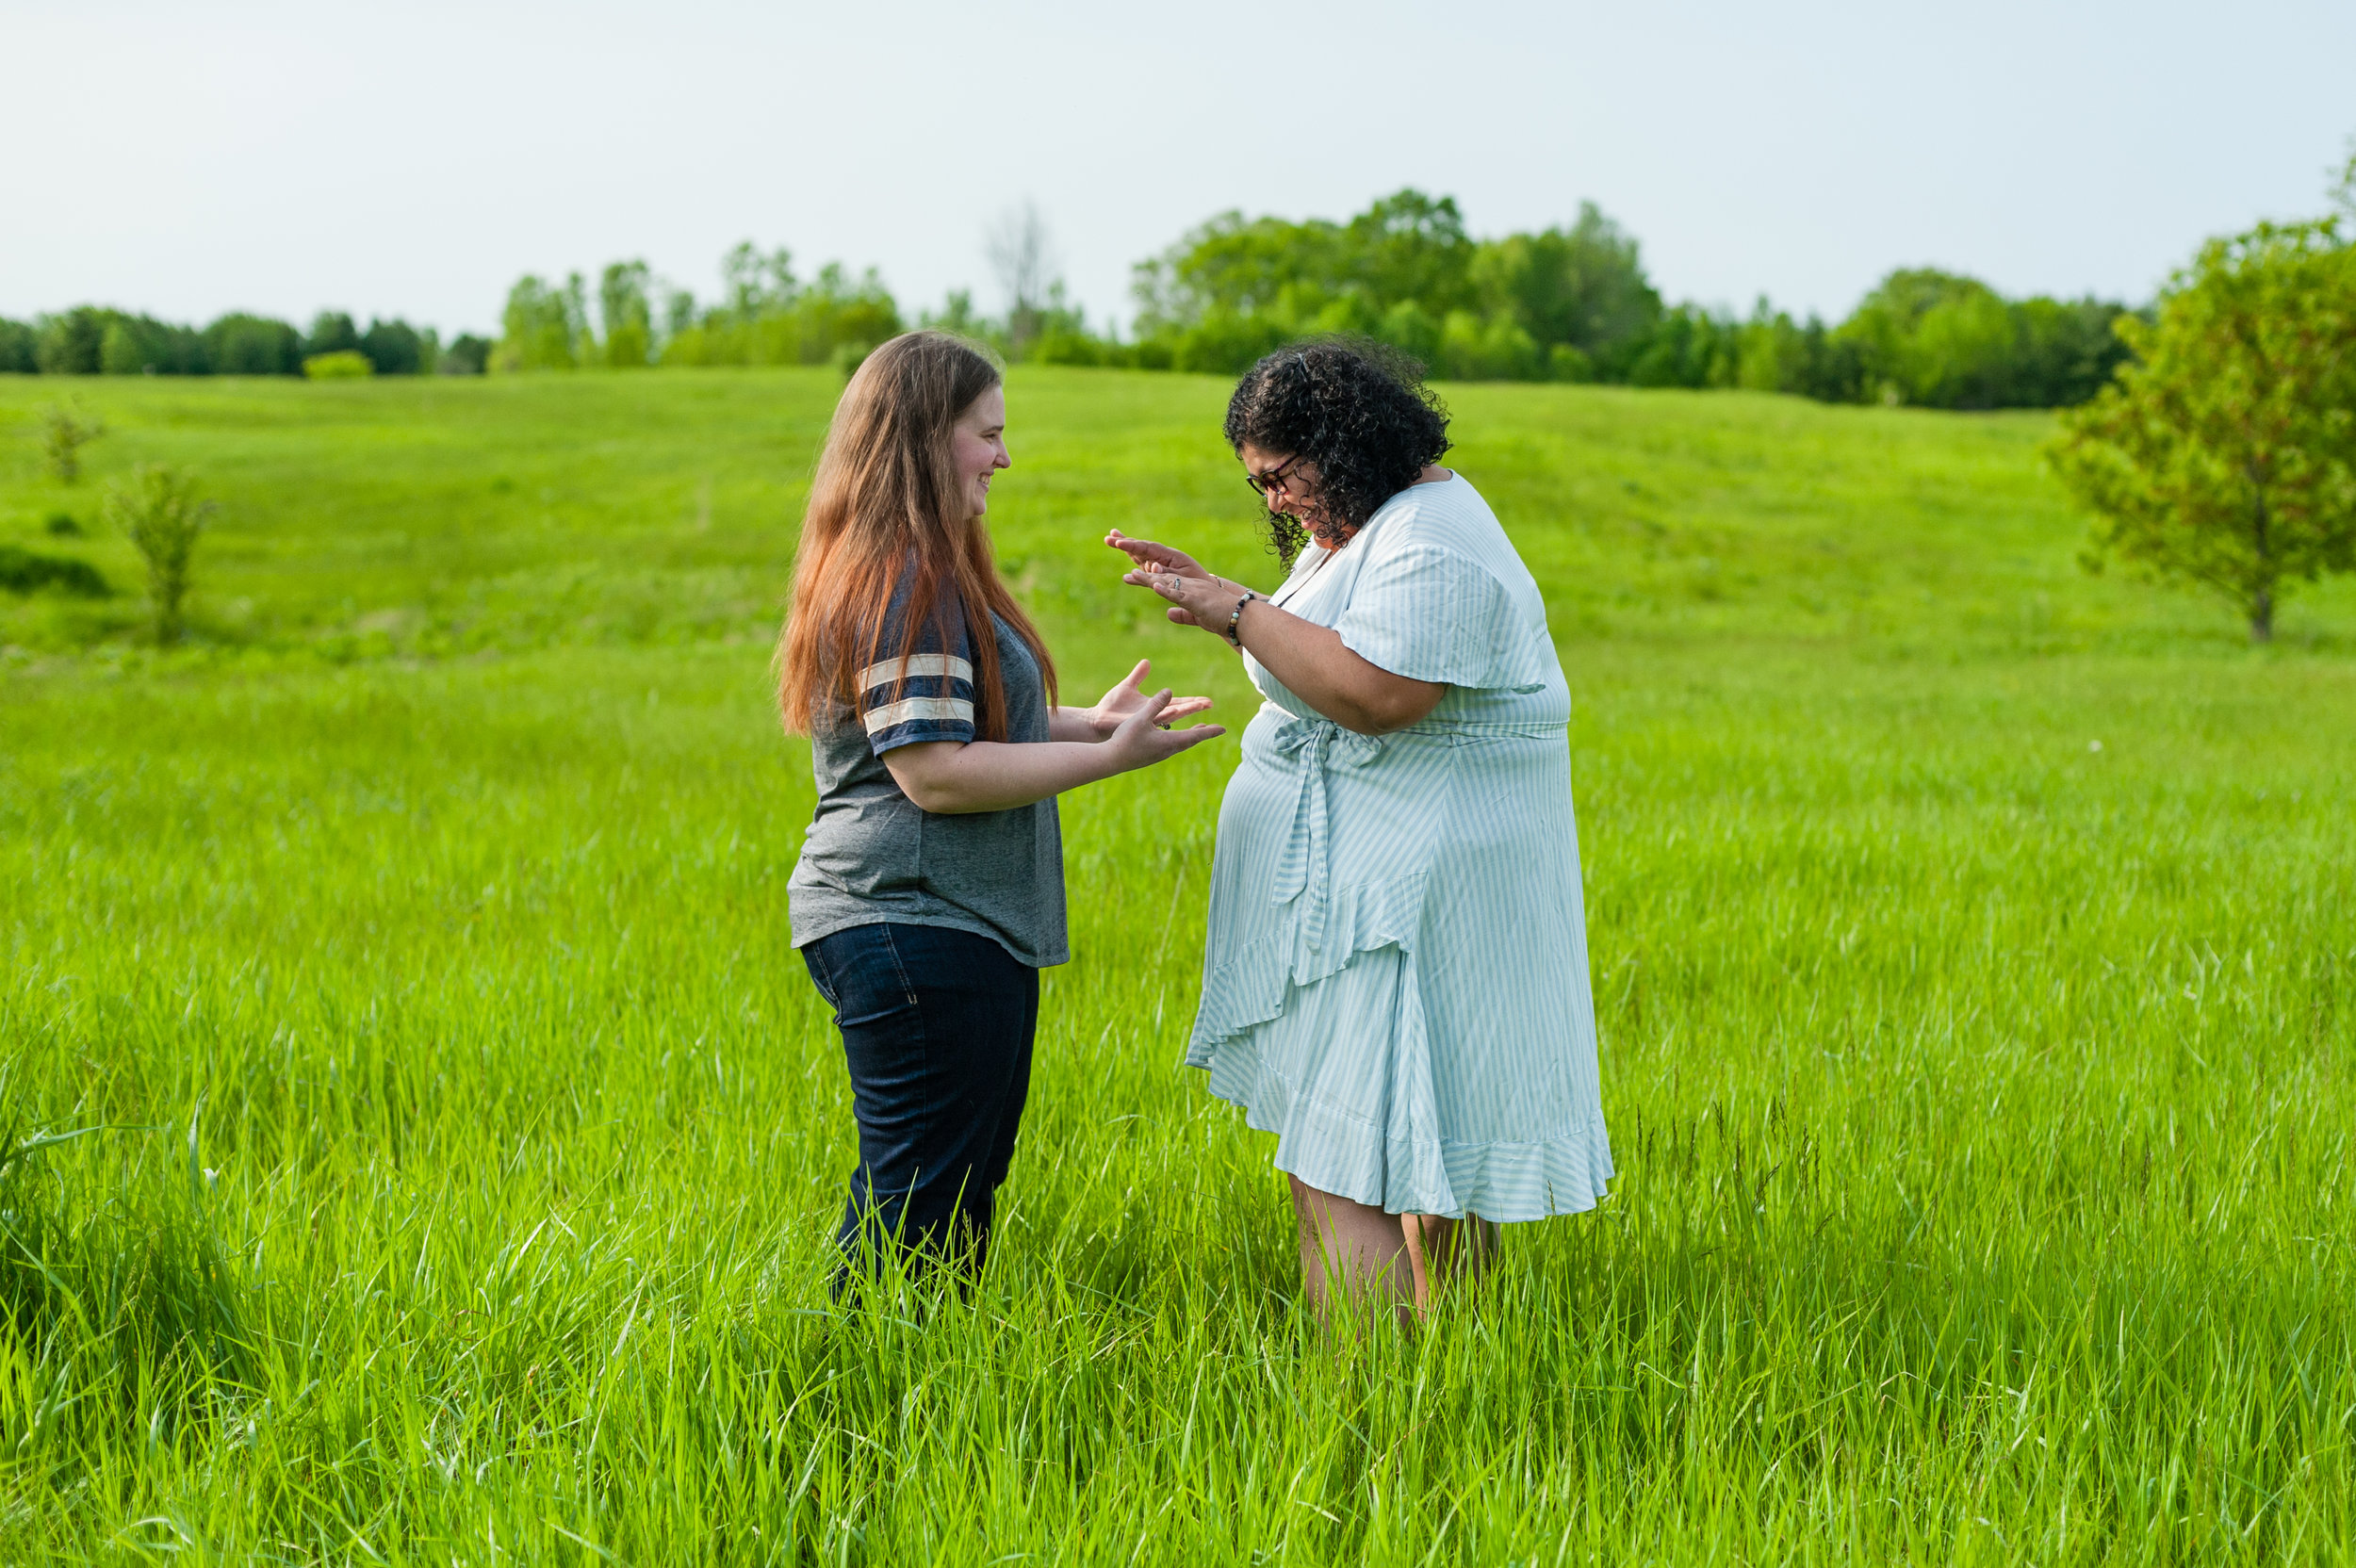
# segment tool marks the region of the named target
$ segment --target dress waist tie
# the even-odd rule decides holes
[[[1280,865],[1271,902],[1281,905],[1307,895],[1301,918],[1304,942],[1310,951],[1321,951],[1331,897],[1331,842],[1327,770],[1355,767],[1378,758],[1383,749],[1383,738],[1361,735],[1324,719],[1295,716],[1278,727],[1271,741],[1277,751],[1298,758],[1299,788],[1292,830]]]
[[[1415,737],[1509,737],[1546,740],[1561,739],[1566,727],[1562,721],[1529,723],[1429,720],[1383,737],[1361,735],[1324,718],[1292,715],[1276,729],[1270,741],[1277,752],[1298,758],[1299,782],[1292,829],[1275,881],[1271,902],[1282,906],[1306,896],[1301,921],[1306,950],[1321,952],[1332,897],[1331,838],[1327,776],[1330,770],[1362,766],[1381,757],[1389,739]]]

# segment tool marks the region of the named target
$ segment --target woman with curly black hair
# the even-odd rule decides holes
[[[1498,1224],[1593,1208],[1613,1169],[1601,1108],[1566,737],[1570,700],[1537,587],[1489,507],[1464,477],[1441,466],[1448,420],[1412,367],[1374,345],[1323,340],[1270,354],[1246,373],[1230,401],[1224,433],[1267,507],[1290,576],[1266,597],[1166,546],[1110,535],[1132,564],[1124,579],[1170,600],[1169,617],[1235,645],[1266,702],[1248,728],[1221,811],[1201,1004],[1187,1055],[1254,1128],[1278,1135],[1274,1163],[1288,1173],[1301,1229],[1304,1291],[1321,1310],[1333,1287],[1426,1308],[1436,1278],[1455,1261],[1479,1262]]]

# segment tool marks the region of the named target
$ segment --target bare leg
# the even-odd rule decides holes
[[[1398,1217],[1413,1272],[1415,1307],[1419,1314],[1430,1310],[1435,1291],[1451,1281],[1477,1278],[1498,1248],[1499,1229],[1496,1223],[1471,1215],[1460,1220],[1427,1215],[1402,1214]]]
[[[1410,1261],[1406,1235],[1398,1216],[1317,1189],[1288,1174],[1298,1223],[1304,1294],[1320,1317],[1327,1315],[1331,1294],[1337,1288],[1350,1298],[1393,1303],[1404,1317],[1418,1299],[1417,1269]]]
[[[1352,1298],[1372,1298],[1395,1304],[1404,1315],[1429,1312],[1436,1291],[1453,1279],[1476,1277],[1497,1248],[1497,1226],[1473,1216],[1462,1221],[1419,1214],[1394,1215],[1310,1186],[1288,1173],[1298,1223],[1304,1294],[1322,1317],[1336,1284]]]

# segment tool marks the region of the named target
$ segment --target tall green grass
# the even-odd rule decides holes
[[[1596,1214],[1510,1230],[1500,1267],[1421,1331],[1318,1329],[1298,1306],[1292,1231],[1266,1143],[1177,1065],[1193,999],[1212,827],[1233,739],[1065,801],[1076,963],[1049,974],[1039,1074],[990,1271],[969,1303],[908,1294],[836,1315],[825,1281],[853,1129],[833,1032],[789,946],[783,890],[810,802],[806,753],[775,731],[764,667],[801,484],[838,382],[754,373],[370,385],[94,386],[96,479],[148,459],[198,466],[224,503],[185,651],[142,648],[130,601],[0,603],[0,1560],[776,1562],[2348,1561],[2356,1544],[2356,1262],[2350,1252],[2356,1086],[2356,596],[2343,584],[2293,601],[2275,649],[2244,648],[2229,614],[2076,571],[2077,531],[2035,467],[2043,423],[1568,388],[1454,388],[1463,467],[1495,500],[1544,586],[1579,705],[1571,736],[1618,1182]],[[1115,584],[1095,535],[1166,531],[1265,579],[1206,381],[1031,371],[1009,388],[1016,466],[992,500],[1000,546],[1084,701],[1148,651],[1162,677],[1250,710],[1233,662]],[[119,544],[42,536],[63,492],[19,438],[0,464],[0,540],[75,549],[123,582]],[[28,429],[31,391],[0,380],[0,425]]]

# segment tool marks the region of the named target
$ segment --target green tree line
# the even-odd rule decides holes
[[[582,274],[572,272],[561,286],[533,274],[513,286],[502,312],[502,335],[490,354],[491,368],[506,371],[587,368],[637,368],[654,366],[852,365],[876,345],[905,329],[898,305],[872,268],[855,279],[841,263],[829,263],[807,282],[796,277],[785,248],[764,253],[748,241],[736,246],[722,261],[722,296],[703,304],[687,289],[658,284],[644,260],[612,263],[600,273],[593,304]]]
[[[1129,335],[1093,330],[1053,276],[1035,211],[991,242],[1011,302],[1003,318],[985,317],[962,290],[920,321],[990,341],[1010,360],[1234,373],[1279,344],[1311,334],[1353,333],[1396,345],[1446,379],[1601,382],[1639,386],[1777,390],[1832,401],[1902,403],[1952,409],[2073,406],[2092,397],[2132,355],[2118,325],[2128,307],[2096,299],[2007,298],[1973,278],[1928,268],[1893,270],[1840,323],[1796,318],[1761,299],[1747,316],[1663,298],[1645,272],[1637,240],[1590,202],[1570,224],[1488,239],[1471,237],[1456,201],[1406,188],[1344,221],[1219,214],[1136,269],[1137,318]],[[57,374],[287,374],[345,368],[385,374],[670,366],[851,365],[908,323],[874,269],[855,275],[838,262],[798,278],[788,252],[744,242],[723,258],[721,293],[708,302],[657,280],[643,259],[611,263],[597,278],[524,276],[509,290],[497,344],[465,335],[445,347],[431,330],[323,311],[305,333],[280,319],[237,313],[198,329],[90,305],[25,322],[0,320],[0,370]]]
[[[1469,236],[1455,200],[1404,188],[1342,223],[1224,213],[1136,270],[1139,316],[1133,359],[1184,369],[1234,370],[1280,343],[1311,333],[1356,333],[1393,344],[1449,379],[1595,381],[1645,386],[1735,387],[1799,393],[1824,400],[1897,402],[1958,409],[2073,405],[2092,396],[2129,355],[2114,326],[2127,307],[2102,300],[2005,299],[1979,280],[1926,268],[1894,270],[1840,324],[1798,320],[1761,299],[1747,318],[1689,302],[1668,304],[1645,274],[1637,241],[1590,202],[1571,225],[1482,240]]]
[[[487,340],[464,334],[446,346],[432,328],[418,329],[402,319],[372,319],[363,332],[346,312],[319,312],[306,334],[285,320],[245,313],[228,313],[202,329],[107,307],[85,305],[25,321],[0,318],[0,372],[54,375],[127,374],[192,375],[303,375],[307,361],[333,353],[358,353],[376,374],[482,373],[491,347]]]
[[[1796,318],[1761,299],[1748,316],[1663,299],[1644,271],[1637,241],[1590,202],[1571,224],[1489,239],[1473,238],[1454,200],[1404,188],[1343,222],[1220,214],[1136,269],[1137,319],[1129,337],[1093,330],[1040,264],[1046,249],[1034,213],[991,242],[1010,302],[1003,318],[982,315],[962,289],[919,321],[988,341],[1012,361],[1233,373],[1280,344],[1314,334],[1355,333],[1395,345],[1447,379],[1602,382],[1650,387],[1735,387],[1796,393],[1829,401],[1902,403],[1954,409],[2071,406],[2089,399],[2131,355],[2117,327],[2127,306],[2099,300],[2008,299],[1971,277],[1926,268],[1894,270],[1839,324]],[[872,269],[855,279],[838,263],[798,281],[786,250],[763,252],[747,241],[724,259],[722,295],[711,302],[656,282],[643,260],[607,266],[594,292],[578,271],[560,284],[526,275],[510,291],[491,368],[510,370],[692,365],[851,364],[906,324],[902,310]]]

